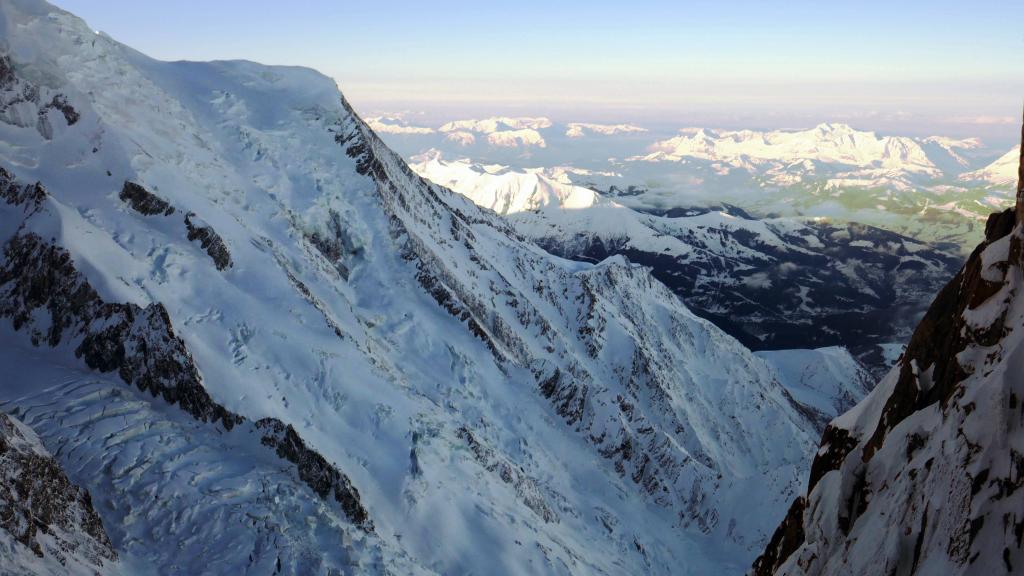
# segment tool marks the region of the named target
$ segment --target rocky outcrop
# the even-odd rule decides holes
[[[53,139],[54,127],[51,121],[51,110],[59,113],[66,126],[72,126],[80,120],[80,114],[68,101],[65,95],[19,77],[16,68],[9,55],[4,54],[0,56],[0,121],[20,127],[34,127],[44,139]]]
[[[66,570],[99,572],[106,566],[117,562],[118,557],[93,506],[88,492],[72,484],[58,462],[49,454],[33,431],[7,414],[0,413],[0,572],[11,574],[61,573]]]
[[[976,248],[957,276],[940,292],[919,325],[899,363],[864,402],[828,425],[814,461],[806,498],[798,499],[753,569],[753,574],[1013,574],[1024,566],[1024,416],[1024,228],[1017,215],[1022,209],[1022,200],[1016,207],[989,217],[984,242]]]
[[[296,466],[300,479],[305,483],[319,496],[324,499],[334,497],[350,520],[365,530],[372,531],[373,525],[366,510],[361,503],[358,491],[347,477],[321,455],[308,447],[291,425],[287,425],[274,418],[266,418],[256,422],[255,426],[261,435],[261,444],[273,448],[278,456]]]
[[[17,182],[14,176],[4,168],[0,166],[0,199],[4,200],[9,205],[20,206],[24,208],[26,212],[32,212],[38,209],[46,197],[45,189],[38,183],[27,185]]]
[[[559,518],[548,504],[541,489],[533,479],[529,477],[522,468],[511,463],[506,459],[495,453],[495,451],[479,442],[470,430],[466,427],[462,427],[455,432],[457,437],[465,441],[477,462],[489,472],[495,474],[503,482],[511,486],[519,499],[545,522],[558,522]]]
[[[141,214],[148,216],[157,215],[169,216],[175,212],[175,208],[168,202],[162,198],[151,192],[141,185],[130,181],[125,181],[119,196],[121,200],[129,204],[133,209]]]
[[[185,217],[185,224],[188,232],[187,236],[189,241],[199,241],[201,246],[207,253],[213,261],[218,270],[224,270],[231,267],[233,263],[227,245],[211,226],[207,225],[197,218],[194,213],[189,212]]]
[[[333,264],[341,276],[347,280],[350,273],[350,264],[353,259],[359,257],[363,249],[357,245],[345,228],[339,213],[329,209],[326,222],[322,230],[316,230],[306,235],[308,240],[329,262]]]
[[[240,419],[213,401],[203,387],[197,370],[181,339],[174,334],[168,314],[161,304],[153,303],[144,308],[137,305],[105,302],[83,275],[79,273],[67,251],[31,232],[23,232],[9,239],[3,247],[3,260],[0,264],[0,317],[10,318],[16,330],[27,331],[34,344],[54,347],[64,343],[74,345],[75,354],[91,368],[104,372],[117,372],[123,381],[178,405],[195,418],[209,422],[220,422],[230,430]]]
[[[189,241],[198,241],[201,247],[211,259],[218,270],[223,271],[233,265],[229,249],[224,241],[214,228],[203,221],[193,212],[188,212],[183,219]],[[119,195],[120,199],[130,205],[135,211],[147,216],[169,216],[175,213],[176,209],[171,203],[137,183],[126,181]]]

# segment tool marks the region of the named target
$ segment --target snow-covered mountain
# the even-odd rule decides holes
[[[646,269],[615,256],[593,264],[561,259],[528,242],[500,216],[418,176],[354,113],[332,80],[311,70],[238,62],[157,62],[93,31],[78,18],[38,0],[0,2],[2,120],[0,135],[0,358],[13,377],[0,383],[0,408],[33,428],[73,482],[87,490],[127,573],[381,573],[696,574],[739,571],[750,561],[799,489],[823,412],[795,400],[786,386],[808,388],[691,311]]]
[[[877,345],[905,340],[927,305],[928,299],[955,273],[961,259],[927,244],[867,226],[816,219],[781,218],[755,219],[740,211],[693,209],[651,214],[634,211],[589,189],[541,170],[521,171],[498,165],[479,165],[466,160],[446,161],[437,152],[418,157],[412,168],[421,175],[505,216],[519,232],[558,256],[596,262],[616,253],[651,267],[653,274],[697,311],[754,349],[803,348],[843,345],[865,352]],[[883,376],[889,366],[880,355],[875,365]]]
[[[781,166],[813,162],[914,173],[935,174],[939,171],[918,143],[911,138],[890,136],[880,137],[872,132],[858,131],[846,124],[823,123],[809,130],[795,131],[717,131],[700,128],[684,129],[678,136],[652,144],[649,153],[635,159],[649,162],[681,160],[691,158],[720,162],[729,166],[753,170],[760,164],[771,163]]]
[[[1018,180],[1018,167],[1021,154],[1020,147],[1015,147],[989,165],[981,169],[961,174],[959,178],[964,181],[980,181],[992,186],[1008,187]]]
[[[889,574],[1017,574],[1024,565],[1024,427],[1024,330],[1024,179],[1017,186],[1017,206],[989,217],[984,243],[977,247],[961,271],[938,295],[916,331],[901,361],[862,403],[828,425],[812,466],[807,495],[796,500],[754,568],[754,574],[858,575]]]

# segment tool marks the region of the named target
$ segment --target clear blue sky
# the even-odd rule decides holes
[[[56,0],[56,4],[83,17],[95,28],[161,60],[243,58],[269,63],[312,66],[337,79],[343,90],[361,108],[535,109],[547,113],[560,109],[624,115],[685,115],[695,111],[715,115],[790,115],[924,117],[966,123],[1019,117],[1024,94],[1024,0],[840,1],[560,1],[493,1],[299,0],[288,2],[257,0]]]

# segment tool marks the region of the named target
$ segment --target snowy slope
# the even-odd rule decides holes
[[[479,165],[466,160],[448,161],[435,152],[416,157],[411,167],[422,176],[462,194],[475,203],[505,216],[515,229],[555,254],[574,259],[596,261],[616,253],[652,267],[654,275],[684,299],[688,305],[753,348],[809,348],[840,344],[860,347],[905,339],[927,304],[927,299],[954,273],[961,260],[929,245],[871,227],[803,218],[773,218],[756,220],[738,211],[736,216],[719,210],[674,210],[661,215],[640,213],[588,189],[537,170],[516,170],[500,165]]]
[[[593,265],[559,259],[522,240],[504,220],[415,174],[354,114],[331,80],[309,70],[233,62],[157,62],[94,32],[77,18],[35,0],[14,0],[0,5],[0,26],[10,59],[0,89],[19,111],[0,123],[0,165],[7,169],[0,208],[2,349],[26,381],[0,387],[0,403],[32,424],[72,478],[93,493],[122,562],[163,573],[228,572],[557,573],[701,573],[739,570],[752,557],[799,488],[816,425],[810,410],[794,401],[766,363],[708,322],[696,317],[645,269],[615,258]]]
[[[845,412],[865,397],[875,385],[875,380],[846,349],[839,347],[831,347],[812,350],[790,350],[760,351],[755,354],[767,361],[778,373],[778,378],[798,401],[819,411],[830,420]]]
[[[808,494],[796,500],[753,570],[755,574],[859,575],[878,574],[1017,574],[1024,565],[1024,493],[1021,489],[1024,443],[1021,422],[1024,375],[1024,272],[1024,228],[1019,219],[1024,213],[1024,201],[1019,201],[1016,213],[1011,209],[990,217],[984,242],[976,249],[960,273],[940,292],[911,340],[901,361],[864,401],[828,425],[812,466]]]
[[[1015,147],[989,165],[978,170],[960,174],[959,179],[966,181],[981,181],[991,185],[1005,187],[1016,183],[1018,176],[1018,169],[1020,158],[1020,147]]]

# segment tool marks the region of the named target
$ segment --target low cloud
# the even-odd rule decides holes
[[[482,119],[473,119],[459,120],[446,123],[438,129],[442,132],[467,131],[488,134],[500,132],[515,131],[527,129],[536,130],[552,127],[552,121],[545,117],[505,117],[501,116]]]
[[[754,289],[768,289],[772,287],[772,282],[768,274],[764,272],[759,272],[746,277],[743,281],[743,283],[746,287]]]
[[[546,142],[538,131],[531,129],[522,129],[518,130],[499,131],[488,134],[487,139],[488,143],[497,147],[508,147],[512,148],[521,146],[525,147],[534,146],[541,148],[546,148]]]
[[[582,138],[587,132],[603,135],[611,135],[623,133],[636,133],[647,132],[647,129],[630,124],[613,124],[577,123],[568,123],[565,135],[571,138]]]
[[[380,116],[367,119],[367,123],[371,129],[378,133],[391,134],[402,134],[407,135],[411,134],[422,135],[436,133],[433,128],[408,125],[396,114],[391,116]]]
[[[982,116],[964,116],[951,118],[949,122],[962,124],[983,125],[1016,125],[1021,119],[1009,116],[980,115]]]
[[[463,147],[475,144],[476,139],[473,133],[465,131],[456,131],[447,133],[445,139]]]

